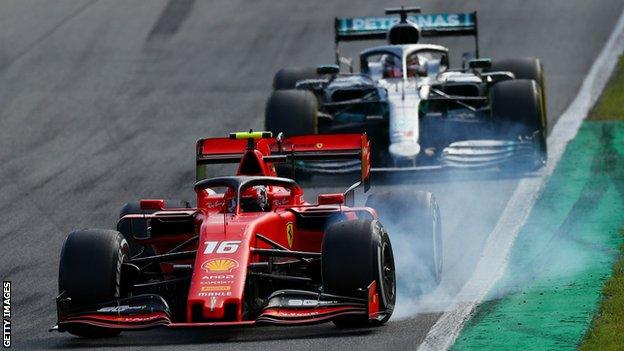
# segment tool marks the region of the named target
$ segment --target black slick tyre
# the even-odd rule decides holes
[[[512,72],[516,79],[524,79],[535,80],[542,89],[545,87],[544,74],[543,66],[539,60],[534,58],[526,57],[524,58],[517,58],[493,60],[488,71],[505,71]]]
[[[273,81],[273,86],[274,90],[284,90],[295,89],[297,82],[302,80],[319,78],[315,67],[299,67],[297,68],[283,68],[278,71],[275,75]]]
[[[111,230],[93,229],[86,229],[71,232],[66,239],[62,249],[59,268],[59,279],[58,284],[59,292],[70,298],[72,308],[79,308],[108,302],[119,299],[124,295],[122,279],[122,264],[128,260],[129,251],[127,242],[119,232]],[[94,326],[75,325],[66,327],[68,332],[77,336],[92,337],[105,337],[117,335],[120,331]]]
[[[516,79],[527,79],[536,81],[540,89],[543,114],[543,119],[542,123],[545,129],[547,129],[546,97],[546,86],[544,70],[540,60],[535,58],[527,57],[522,58],[517,58],[493,60],[491,66],[487,71],[507,71],[513,73]]]
[[[499,82],[493,86],[490,92],[490,99],[492,118],[496,124],[501,135],[513,140],[520,138],[532,140],[534,145],[534,153],[522,167],[532,171],[546,164],[547,158],[546,127],[540,88],[536,81],[524,79]]]
[[[321,262],[323,288],[325,293],[352,297],[367,298],[367,288],[373,281],[377,281],[377,292],[380,298],[380,311],[384,313],[379,320],[369,321],[368,316],[345,316],[333,321],[338,327],[356,327],[383,324],[389,319],[393,312],[396,299],[396,281],[394,267],[394,257],[389,237],[378,220],[350,220],[332,224],[327,229],[322,243]]]
[[[288,137],[303,135],[318,134],[318,102],[316,96],[311,92],[304,90],[279,90],[272,93],[267,102],[265,110],[265,129],[276,134],[282,132]]]

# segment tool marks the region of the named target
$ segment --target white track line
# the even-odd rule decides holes
[[[446,350],[452,346],[467,320],[469,319],[475,308],[485,297],[494,284],[505,272],[508,254],[520,230],[524,224],[532,208],[546,181],[552,173],[561,157],[569,141],[575,137],[584,118],[599,96],[610,76],[624,47],[624,12],[623,12],[606,44],[594,63],[583,83],[577,96],[557,122],[548,139],[549,163],[538,177],[521,179],[495,227],[487,239],[479,261],[472,276],[456,297],[457,304],[455,309],[444,313],[430,330],[419,347],[418,351],[433,350]]]

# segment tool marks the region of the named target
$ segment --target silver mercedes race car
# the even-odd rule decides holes
[[[448,168],[494,167],[499,168],[520,167],[522,171],[534,170],[544,165],[547,159],[546,138],[547,134],[543,67],[538,59],[524,58],[497,60],[479,58],[477,13],[421,14],[419,8],[387,9],[385,17],[335,18],[336,64],[307,68],[283,68],[276,73],[273,83],[274,89],[266,104],[265,123],[267,130],[293,135],[366,132],[371,140],[373,171],[407,171]],[[462,68],[450,68],[448,48],[439,45],[418,43],[421,38],[441,36],[474,36],[476,52],[464,54]],[[359,56],[359,73],[353,73],[353,60],[341,56],[338,49],[340,41],[387,39],[389,44],[365,49]],[[349,172],[352,167],[344,163],[308,163],[300,166],[318,172]],[[341,73],[341,66],[347,66],[349,73]]]

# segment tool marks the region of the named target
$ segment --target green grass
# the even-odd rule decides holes
[[[613,276],[606,283],[603,289],[603,299],[598,314],[595,316],[583,342],[580,347],[580,351],[609,350],[622,350],[624,347],[624,256],[620,256],[613,269]],[[621,253],[624,253],[624,244],[620,249]]]
[[[607,350],[624,350],[624,244],[620,249],[621,255],[613,268],[613,275],[605,284],[603,291],[603,299],[598,313],[594,318],[583,342],[580,347],[580,351]],[[596,105],[589,114],[588,119],[599,120],[624,120],[624,58],[620,57],[618,66],[601,97]]]
[[[590,120],[624,120],[624,58],[621,56],[615,71],[598,102],[590,112],[587,119]]]

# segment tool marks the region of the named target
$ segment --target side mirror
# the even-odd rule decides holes
[[[340,63],[338,64],[343,64],[347,66],[349,70],[349,73],[353,73],[353,67],[352,63],[353,59],[351,58],[344,57],[340,56],[338,62]],[[340,65],[336,65],[339,67],[340,67]]]
[[[318,197],[317,201],[319,205],[320,205],[343,204],[345,200],[344,194],[340,193],[335,193],[331,194],[319,194]]]
[[[332,64],[328,64],[330,65],[321,65],[317,66],[316,70],[317,74],[322,75],[334,75],[339,73],[340,69],[338,65]]]
[[[488,72],[486,73],[482,73],[481,76],[488,84],[493,85],[499,82],[507,80],[511,80],[515,79],[515,76],[510,72]]]
[[[141,211],[142,210],[163,210],[165,206],[165,201],[160,199],[141,199],[139,202]]]
[[[475,58],[475,55],[473,53],[469,52],[464,52],[462,55],[462,69],[466,69],[466,64],[470,61]]]
[[[480,68],[487,68],[491,67],[491,59],[487,58],[482,58],[484,59],[473,59],[468,62],[469,68],[473,69]]]
[[[440,73],[441,69],[441,60],[436,59],[432,59],[425,62],[425,69],[427,76],[431,77],[435,77],[436,76]]]

